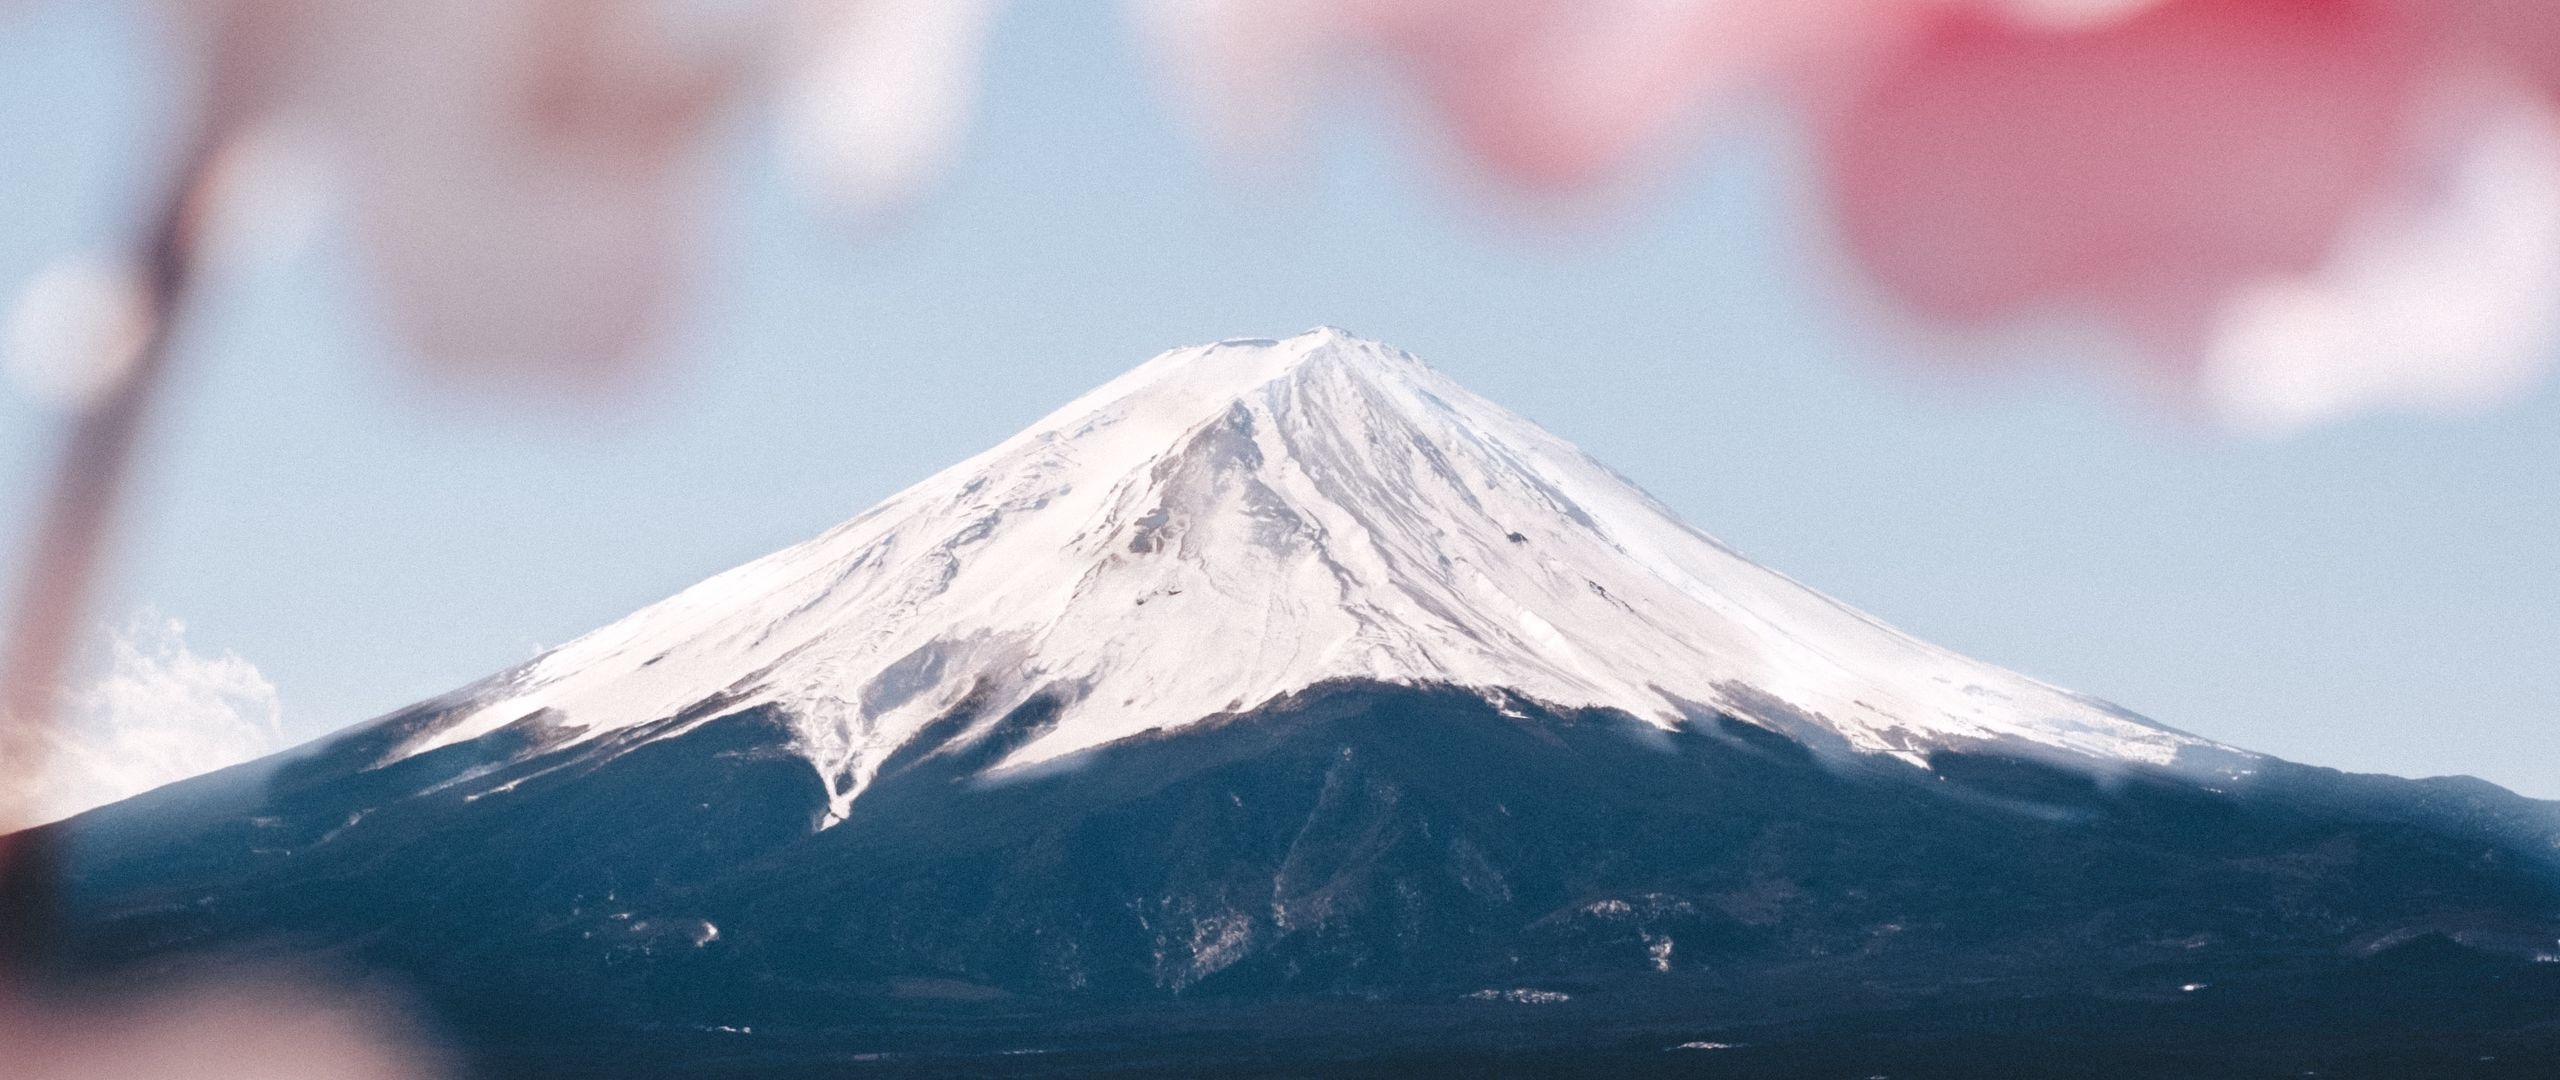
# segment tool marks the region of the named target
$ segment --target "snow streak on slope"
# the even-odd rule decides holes
[[[1237,340],[1162,354],[988,451],[932,477],[819,538],[721,575],[540,658],[412,751],[476,737],[540,711],[583,737],[671,717],[716,695],[736,704],[775,703],[790,715],[843,812],[891,752],[967,699],[990,718],[1041,693],[1063,702],[1054,727],[1006,756],[999,769],[1039,763],[1154,728],[1182,725],[1340,676],[1509,689],[1557,704],[1614,706],[1670,727],[1724,709],[1836,748],[1918,757],[1933,748],[1998,743],[2095,765],[2170,765],[2197,751],[2224,762],[2229,752],[2094,702],[1927,645],[1754,564],[1677,520],[1665,507],[1560,439],[1466,390],[1407,354],[1327,327],[1284,340]]]

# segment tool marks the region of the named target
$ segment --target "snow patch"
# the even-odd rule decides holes
[[[1534,1005],[1560,1004],[1571,1000],[1571,996],[1564,992],[1525,988],[1499,989],[1488,988],[1472,992],[1466,996],[1468,1000]]]

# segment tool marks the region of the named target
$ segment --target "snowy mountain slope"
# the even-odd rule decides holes
[[[1135,734],[1241,710],[1333,677],[1507,689],[1553,704],[1614,706],[1668,728],[1727,711],[1824,747],[1920,758],[1932,749],[1998,746],[2101,769],[2134,766],[2245,772],[2256,759],[1918,641],[1735,554],[1569,444],[1466,390],[1406,353],[1326,327],[1283,340],[1237,340],[1165,353],[1062,408],[1029,429],[810,541],[715,577],[511,672],[401,748],[412,755],[528,720],[578,740],[674,717],[701,703],[777,706],[829,786],[839,818],[890,755],[967,699],[989,718],[1043,693],[1061,702],[1055,725],[1005,757],[997,770],[1028,767]]]

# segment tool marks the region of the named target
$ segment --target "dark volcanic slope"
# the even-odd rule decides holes
[[[92,973],[215,955],[318,955],[404,976],[477,1044],[540,1047],[622,1031],[590,1063],[646,1045],[652,1070],[708,1059],[774,1065],[863,1043],[969,1055],[1010,1040],[1093,1041],[1087,1065],[1125,1067],[1110,1031],[1146,1044],[1205,1015],[1224,1018],[1190,1061],[1338,1053],[1483,1046],[1469,1024],[1525,1033],[1517,1053],[1653,1045],[1669,1033],[1763,1028],[1762,1044],[1839,1046],[1839,1024],[1872,1033],[1945,1011],[1925,1032],[2172,1030],[2195,1022],[2197,1046],[2334,1046],[2430,1015],[2395,994],[2467,1004],[2407,1045],[2551,1047],[2529,1024],[2560,1015],[2560,925],[2553,808],[2474,781],[2400,781],[2271,763],[2242,790],[2137,775],[2104,782],[2015,760],[1941,755],[1927,771],[1878,756],[1829,762],[1762,726],[1735,720],[1669,734],[1614,712],[1565,712],[1463,692],[1338,682],[1226,720],[1113,744],[1040,774],[993,784],[972,775],[1047,720],[1036,700],[974,742],[953,738],[981,717],[949,716],[886,768],[846,822],[819,832],[828,797],[775,715],[749,708],[660,740],[648,730],[525,756],[535,723],[374,769],[384,742],[437,707],[355,731],[299,761],[208,776],[59,825],[75,854],[66,963]],[[2412,964],[2436,979],[2374,979]]]

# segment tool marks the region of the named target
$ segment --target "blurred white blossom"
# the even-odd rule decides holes
[[[974,105],[981,45],[997,6],[994,0],[872,0],[814,13],[812,31],[793,51],[781,102],[790,163],[799,182],[812,195],[859,211],[893,206],[918,195],[953,152]]]
[[[78,412],[96,403],[126,376],[144,345],[149,328],[149,316],[132,273],[119,262],[95,255],[62,260],[36,274],[21,290],[8,310],[5,343],[5,367],[10,385],[17,393],[42,406],[64,412]]]

